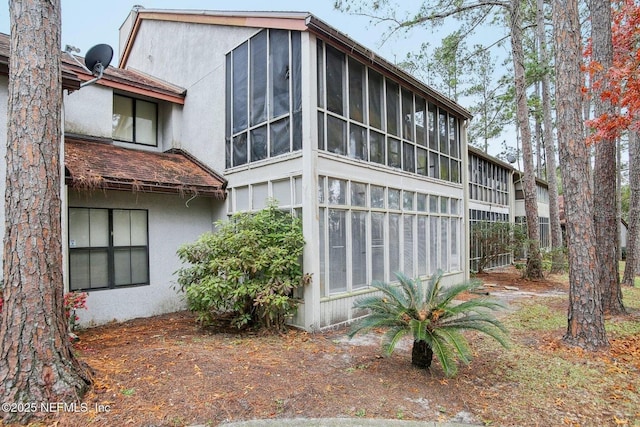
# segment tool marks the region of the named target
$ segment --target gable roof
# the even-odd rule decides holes
[[[65,171],[66,181],[69,186],[81,190],[104,189],[176,194],[187,194],[211,197],[222,200],[226,197],[226,180],[184,151],[175,149],[168,152],[155,152],[124,148],[102,140],[98,140],[76,135],[66,135],[64,147],[65,155]]]
[[[97,84],[132,93],[179,104],[184,104],[186,89],[177,86],[134,70],[126,70],[109,66],[105,70],[101,79],[96,82]],[[62,72],[63,88],[72,91],[80,89],[82,83],[93,79],[95,77],[86,71],[65,52],[61,52]],[[10,45],[10,35],[0,33],[0,74],[8,75],[9,69]],[[83,64],[83,57],[74,56],[79,62]]]
[[[327,24],[308,12],[256,12],[160,9],[146,9],[140,6],[135,6],[127,20],[131,20],[127,38],[122,48],[122,55],[120,59],[119,67],[125,69],[138,32],[144,20],[165,21],[200,24],[238,26],[242,27],[283,29],[310,32],[331,43],[348,54],[358,58],[383,73],[391,76],[413,90],[430,98],[466,119],[471,119],[472,113],[434,89],[428,86],[403,70],[357,42],[345,34]]]
[[[100,85],[132,93],[170,102],[177,104],[184,104],[187,90],[183,88],[132,69],[124,69],[108,66],[104,71],[103,76],[95,83]],[[86,71],[78,64],[66,55],[62,54],[62,60],[63,68],[75,73],[80,80],[84,82],[94,79],[94,76]],[[76,57],[82,64],[84,58],[76,56]]]

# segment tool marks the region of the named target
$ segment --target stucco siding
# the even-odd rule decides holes
[[[113,108],[113,90],[94,84],[83,88],[70,94],[65,94],[64,100],[65,110],[65,132],[104,138],[112,138]]]
[[[181,265],[176,253],[179,246],[185,243],[193,241],[201,234],[213,229],[212,205],[223,203],[206,198],[189,199],[168,195],[138,194],[111,191],[105,192],[97,191],[90,194],[71,191],[69,195],[69,207],[76,207],[138,209],[148,209],[149,263],[150,285],[90,291],[87,301],[88,310],[79,310],[80,323],[85,326],[102,324],[113,320],[120,321],[138,317],[146,317],[163,313],[171,312],[185,308],[182,297],[174,288],[176,280],[175,272]]]
[[[127,66],[185,88],[187,93],[183,110],[183,120],[179,135],[175,132],[172,138],[175,147],[185,149],[212,168],[222,172],[225,167],[224,145],[225,135],[225,54],[258,31],[258,29],[221,26],[197,25],[174,22],[143,20],[130,55]]]

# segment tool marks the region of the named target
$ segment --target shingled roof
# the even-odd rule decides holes
[[[65,156],[66,182],[72,188],[81,190],[102,189],[205,196],[223,200],[226,196],[226,180],[184,151],[175,149],[169,152],[156,152],[125,148],[105,142],[99,142],[76,136],[66,136],[65,141]]]
[[[101,79],[97,81],[97,84],[129,92],[179,104],[184,104],[186,89],[172,84],[132,69],[124,69],[108,66],[105,70]],[[79,90],[82,82],[90,81],[95,77],[85,70],[65,52],[61,52],[63,88],[72,91]],[[10,44],[10,35],[0,33],[0,74],[8,74],[9,68]],[[74,56],[80,63],[84,61],[82,57]]]

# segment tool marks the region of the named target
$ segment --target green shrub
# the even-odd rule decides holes
[[[299,302],[293,297],[293,290],[310,281],[310,276],[303,274],[301,264],[304,243],[301,220],[279,209],[273,201],[267,208],[255,213],[236,213],[227,221],[216,221],[216,232],[203,234],[196,242],[184,245],[178,251],[179,259],[188,265],[177,271],[180,290],[185,292],[189,309],[198,313],[198,320],[204,325],[210,324],[218,315],[229,312],[232,316],[232,323],[237,327],[250,326],[283,329],[287,317],[293,315]]]
[[[505,348],[508,344],[507,330],[490,312],[504,307],[498,300],[477,297],[462,301],[454,301],[461,293],[475,290],[481,282],[473,281],[445,287],[440,282],[442,275],[440,271],[429,280],[426,287],[419,277],[413,280],[401,273],[396,273],[399,285],[375,282],[371,285],[381,293],[362,297],[354,303],[354,308],[369,310],[369,315],[360,320],[352,326],[349,336],[381,328],[387,331],[384,337],[383,346],[387,354],[391,354],[402,337],[409,336],[413,337],[412,363],[415,367],[429,369],[434,355],[438,359],[446,375],[452,378],[457,372],[457,359],[465,363],[470,363],[471,352],[469,345],[462,331],[471,330],[485,334],[501,343]]]
[[[527,240],[526,228],[519,224],[514,224],[506,222],[502,222],[480,221],[473,224],[470,228],[470,240],[477,254],[477,258],[475,268],[478,273],[482,273],[485,269],[490,267],[492,262],[501,255],[509,253],[514,254],[522,250]]]
[[[568,271],[568,265],[567,250],[566,246],[561,248],[552,249],[543,252],[542,256],[542,260],[543,270],[546,271],[551,272],[552,268],[556,267],[556,272],[564,272]],[[554,261],[556,265],[554,266]]]

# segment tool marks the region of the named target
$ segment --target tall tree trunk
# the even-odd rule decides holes
[[[626,248],[626,260],[623,280],[622,284],[628,286],[634,286],[634,280],[636,275],[638,262],[638,249],[640,218],[640,135],[635,131],[631,130],[629,133],[629,176],[630,194],[628,231]]]
[[[4,283],[4,306],[0,331],[0,395],[3,403],[33,403],[39,411],[40,405],[52,402],[77,402],[90,384],[88,374],[73,355],[63,310],[63,288],[61,234],[60,178],[61,104],[62,94],[60,60],[60,0],[18,0],[10,2],[11,32],[11,50],[9,80],[7,167],[5,202]],[[35,414],[28,411],[3,413],[6,422],[25,422]]]
[[[543,160],[542,156],[543,150],[543,133],[541,117],[540,118],[539,112],[535,112],[535,130],[536,152],[536,163],[535,167],[536,173],[536,177],[541,178],[542,176],[542,172]]]
[[[549,57],[546,40],[546,34],[544,26],[544,0],[537,0],[537,36],[539,40],[539,52],[540,62],[544,70],[542,77],[542,100],[544,135],[543,137],[545,149],[546,162],[545,163],[547,180],[549,187],[550,234],[553,253],[552,258],[551,273],[560,273],[564,271],[564,257],[562,251],[563,244],[561,227],[559,214],[558,193],[556,173],[555,146],[553,135],[552,108],[550,91],[549,66]]]
[[[581,69],[581,55],[582,49],[577,0],[553,0],[553,16],[555,48],[557,128],[560,164],[564,189],[569,261],[569,294],[568,327],[564,339],[567,343],[591,350],[608,346],[604,324],[604,315],[601,300],[601,295],[596,284],[597,260],[595,248],[595,233],[592,211],[593,205],[588,173],[589,153],[584,137],[582,113],[582,93],[583,81]]]
[[[617,154],[615,138],[607,138],[597,143],[595,147],[594,188],[594,210],[599,277],[597,277],[600,290],[603,296],[603,308],[606,313],[619,314],[625,312],[622,300],[618,264],[618,225],[616,220],[617,206]],[[603,99],[601,95],[608,87],[606,73],[611,67],[613,63],[613,52],[611,22],[611,3],[599,0],[590,0],[589,5],[591,18],[592,60],[600,64],[602,71],[597,72],[594,76],[594,83],[592,87],[595,118],[604,115],[613,116],[617,113],[610,102]]]
[[[539,228],[536,181],[533,157],[531,134],[529,122],[525,75],[521,22],[522,22],[520,0],[511,0],[510,21],[512,54],[513,58],[515,77],[516,114],[521,137],[524,169],[523,184],[528,235],[529,239],[527,264],[525,273],[525,277],[532,279],[543,277],[542,264],[539,242]]]

